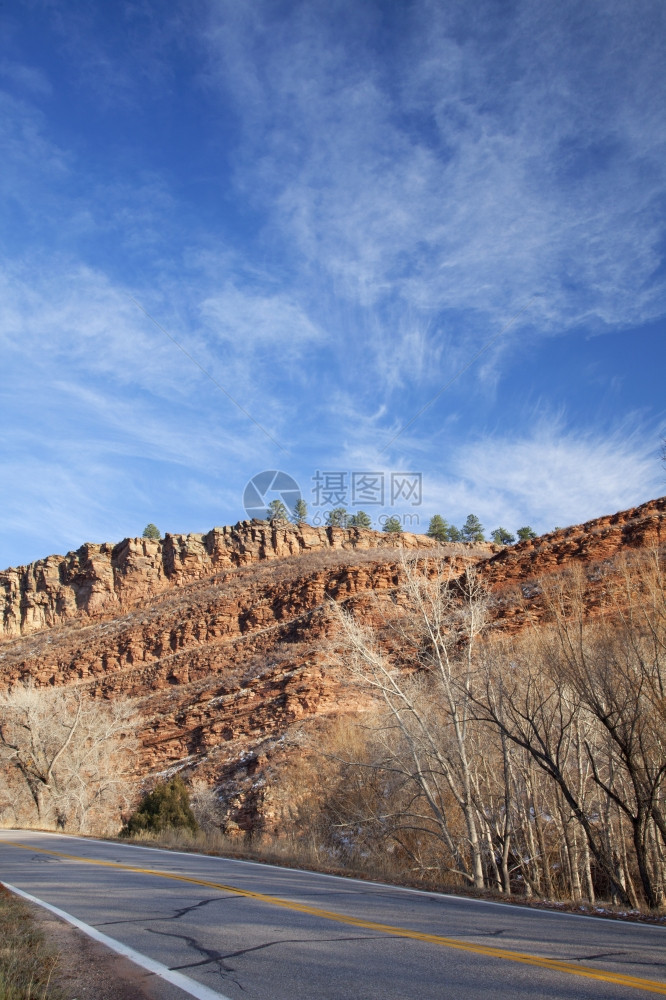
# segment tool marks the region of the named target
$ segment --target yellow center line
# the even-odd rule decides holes
[[[359,928],[423,942],[488,957],[511,961],[612,984],[628,987],[666,996],[666,983],[614,972],[580,966],[576,963],[478,944],[461,940],[381,923],[331,911],[254,891],[178,874],[124,864],[119,862],[88,858],[11,841],[0,838],[0,843],[30,851],[55,856],[72,861],[158,877],[219,890],[274,906]]]

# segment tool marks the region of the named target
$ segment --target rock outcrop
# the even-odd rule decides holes
[[[598,563],[611,559],[620,552],[657,547],[666,543],[666,496],[631,509],[551,532],[537,538],[502,548],[487,566],[487,579],[492,587],[522,581],[556,571],[573,562]]]
[[[140,765],[142,776],[189,767],[225,791],[228,829],[248,829],[266,820],[271,768],[282,753],[283,735],[294,722],[360,710],[359,695],[328,665],[320,650],[329,628],[327,601],[351,600],[360,615],[372,616],[373,597],[389,599],[400,583],[405,549],[432,565],[444,560],[454,578],[472,563],[495,599],[494,605],[499,627],[519,630],[529,614],[539,616],[539,578],[577,563],[587,567],[593,593],[597,566],[610,563],[619,553],[641,550],[666,543],[666,497],[630,510],[546,535],[513,547],[440,545],[423,535],[391,536],[370,531],[298,527],[272,528],[264,522],[244,522],[203,535],[169,535],[161,542],[133,538],[116,545],[86,545],[64,557],[55,556],[0,574],[0,595],[4,595],[4,640],[0,642],[0,690],[31,678],[39,686],[79,685],[91,698],[137,698],[143,754]]]
[[[113,616],[134,605],[166,590],[234,568],[298,555],[332,550],[346,552],[388,548],[424,549],[436,547],[437,543],[423,535],[405,534],[401,536],[360,529],[318,528],[307,525],[272,528],[266,521],[242,521],[232,527],[214,528],[206,534],[167,535],[160,542],[143,538],[125,539],[116,545],[87,543],[64,556],[53,555],[28,565],[0,572],[0,638],[24,635],[63,623],[73,618]]]

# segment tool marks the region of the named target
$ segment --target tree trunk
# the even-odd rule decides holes
[[[643,809],[639,807],[637,816],[632,820],[634,848],[643,891],[647,905],[651,909],[657,909],[659,904],[658,897],[654,887],[650,871],[648,854],[646,842],[646,835],[647,817]]]

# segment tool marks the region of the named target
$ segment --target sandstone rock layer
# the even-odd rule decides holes
[[[282,736],[296,721],[359,711],[359,698],[327,664],[320,650],[328,628],[327,601],[351,600],[360,614],[372,615],[372,596],[392,593],[399,584],[406,552],[432,565],[444,559],[453,578],[473,564],[494,596],[499,627],[519,629],[530,611],[539,614],[539,578],[569,566],[583,564],[590,572],[591,603],[594,599],[594,568],[610,562],[619,554],[658,546],[666,543],[666,497],[633,509],[545,535],[514,547],[441,545],[422,535],[392,536],[370,531],[295,527],[274,530],[264,522],[244,522],[201,535],[171,535],[160,542],[130,538],[116,545],[84,545],[78,551],[0,573],[3,637],[0,643],[0,690],[31,678],[37,685],[79,685],[92,697],[137,699],[143,754],[140,766],[142,775],[184,768],[197,771],[225,792],[229,827],[247,829],[267,819],[270,764],[280,756]]]
[[[53,555],[28,565],[0,572],[0,638],[25,635],[78,618],[112,617],[131,607],[164,591],[232,569],[270,560],[279,560],[302,554],[331,551],[354,552],[388,548],[424,549],[436,547],[436,543],[424,535],[407,534],[400,536],[359,529],[317,528],[309,526],[274,528],[262,521],[243,521],[232,527],[215,528],[206,534],[169,535],[159,542],[143,538],[125,539],[116,545],[87,543],[65,556]]]

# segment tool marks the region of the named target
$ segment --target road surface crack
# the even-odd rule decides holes
[[[202,900],[198,902],[175,911],[172,916],[172,919],[179,919],[189,913],[211,903],[218,902],[224,897],[217,896]]]
[[[233,975],[235,969],[225,964],[226,956],[215,950],[207,948],[197,942],[195,938],[185,934],[177,934],[172,932],[162,931],[152,928],[147,928],[148,932],[162,936],[175,938],[182,941],[189,947],[202,956],[200,960],[175,966],[170,966],[171,971],[178,971],[200,967],[212,964],[217,965],[218,972],[222,976],[226,975],[236,985],[241,989],[245,989],[242,985]]]
[[[135,923],[140,920],[144,923],[168,921],[172,919],[178,919],[194,910],[210,903],[219,902],[235,902],[239,897],[226,897],[219,896],[204,900],[191,905],[174,911],[170,916],[162,914],[152,917],[145,916],[143,917],[138,916],[116,920],[102,922],[95,925],[100,927]]]
[[[577,956],[575,960],[578,961],[587,961],[610,957],[614,957],[619,956],[626,955],[626,952],[607,952],[603,953],[597,953],[589,955]]]
[[[309,944],[325,942],[353,942],[373,940],[382,940],[384,935],[362,936],[358,936],[322,938],[288,939],[279,939],[261,944],[238,950],[227,954],[223,956],[225,960],[246,955],[250,953],[260,951],[277,945],[292,944]]]

